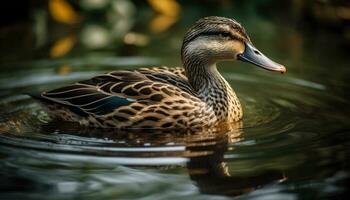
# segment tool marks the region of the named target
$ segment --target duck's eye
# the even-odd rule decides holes
[[[219,35],[221,37],[227,38],[231,38],[231,34],[228,32],[220,32]]]

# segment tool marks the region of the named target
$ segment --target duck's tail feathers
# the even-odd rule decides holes
[[[62,119],[66,121],[78,121],[82,119],[82,117],[85,117],[89,115],[79,108],[74,106],[66,105],[53,101],[50,100],[42,96],[41,93],[34,92],[32,93],[26,93],[26,95],[28,95],[34,99],[42,105],[50,116],[54,119],[55,118]],[[61,114],[64,113],[66,114]]]
[[[42,97],[41,93],[37,92],[27,92],[29,93],[24,93],[24,94],[29,96],[41,103],[42,103],[46,104],[50,102],[49,100],[43,97]]]

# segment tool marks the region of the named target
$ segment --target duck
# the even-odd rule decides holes
[[[199,19],[185,34],[181,49],[181,56],[183,67],[165,67],[167,66],[114,71],[103,74],[62,87],[30,95],[42,104],[51,118],[78,123],[83,126],[88,127],[126,129],[130,128],[143,129],[153,128],[194,129],[239,123],[242,119],[243,113],[241,104],[234,90],[217,69],[217,63],[224,61],[243,61],[270,71],[285,73],[286,67],[271,60],[263,54],[254,46],[242,25],[233,19],[216,16],[210,16]]]

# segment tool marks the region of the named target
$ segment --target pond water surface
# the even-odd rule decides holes
[[[13,60],[3,59],[0,68],[0,155],[1,199],[229,199],[233,197],[240,199],[324,199],[335,197],[345,197],[348,191],[350,173],[349,168],[350,139],[349,102],[345,91],[349,89],[347,79],[350,73],[347,57],[337,45],[329,47],[331,52],[320,50],[325,44],[284,24],[263,24],[279,27],[273,35],[262,35],[252,27],[254,22],[246,21],[247,29],[256,45],[262,52],[277,61],[286,65],[289,71],[286,75],[275,74],[244,63],[222,63],[220,70],[236,91],[243,105],[244,117],[242,128],[226,133],[207,133],[185,134],[169,131],[120,131],[83,129],[68,123],[51,121],[39,104],[23,93],[51,89],[96,75],[107,71],[159,65],[180,66],[179,51],[182,35],[190,23],[175,28],[173,33],[168,33],[151,41],[149,45],[125,57],[114,53],[115,49],[70,55],[63,58],[51,59],[43,57]],[[286,45],[284,41],[289,44],[302,40],[302,44]],[[325,32],[323,37],[329,37]],[[274,34],[280,35],[277,39]]]

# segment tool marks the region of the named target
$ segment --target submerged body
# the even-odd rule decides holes
[[[286,72],[284,67],[270,60],[253,47],[242,26],[233,20],[220,17],[208,17],[199,20],[188,32],[185,36],[181,52],[184,68],[170,68],[166,67],[152,68],[145,68],[129,71],[116,71],[97,76],[91,79],[79,82],[72,85],[35,95],[34,97],[44,104],[52,117],[74,122],[78,122],[82,125],[105,128],[179,128],[194,129],[224,125],[230,125],[242,119],[242,109],[239,101],[234,91],[217,70],[216,63],[223,60],[235,60],[239,59],[273,71]]]

